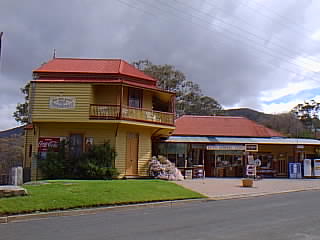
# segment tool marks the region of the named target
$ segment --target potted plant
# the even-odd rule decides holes
[[[242,180],[242,186],[245,187],[253,187],[253,179],[249,178],[245,178],[243,179]]]

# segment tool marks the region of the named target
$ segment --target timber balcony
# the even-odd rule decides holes
[[[145,109],[139,108],[135,108],[122,105],[123,106],[117,105],[112,105],[90,104],[90,119],[95,120],[129,120],[145,122],[158,124],[169,125],[174,126],[174,113],[156,111]]]

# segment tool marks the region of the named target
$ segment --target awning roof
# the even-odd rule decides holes
[[[227,143],[250,144],[277,144],[298,145],[320,145],[320,141],[315,139],[292,138],[282,138],[278,137],[270,138],[264,138],[230,137],[215,137],[195,136],[170,136],[169,138],[165,140],[165,142],[180,143],[204,143],[208,144],[223,143]]]

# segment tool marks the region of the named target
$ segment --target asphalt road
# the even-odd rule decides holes
[[[5,224],[0,224],[0,240],[6,240],[20,239],[27,240],[64,239],[89,240],[104,239],[108,240],[117,239],[144,240],[173,239],[177,240],[224,239],[253,239],[262,240],[266,239],[315,240],[320,239],[320,191],[316,192],[304,192],[292,193],[247,199],[215,201],[183,204],[171,207],[160,207],[140,209],[120,210],[89,215],[66,217],[53,217],[45,219]]]

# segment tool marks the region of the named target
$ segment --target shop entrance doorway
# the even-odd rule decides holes
[[[206,177],[211,177],[215,176],[214,174],[215,160],[215,156],[214,151],[205,151],[205,160],[204,164],[205,174]]]
[[[126,169],[126,175],[137,175],[138,173],[138,149],[139,139],[139,135],[135,133],[128,133],[127,136],[127,150]]]
[[[281,153],[280,155],[279,153],[278,162],[278,174],[276,175],[281,176],[287,176],[288,174],[288,167],[287,154],[285,153]]]

